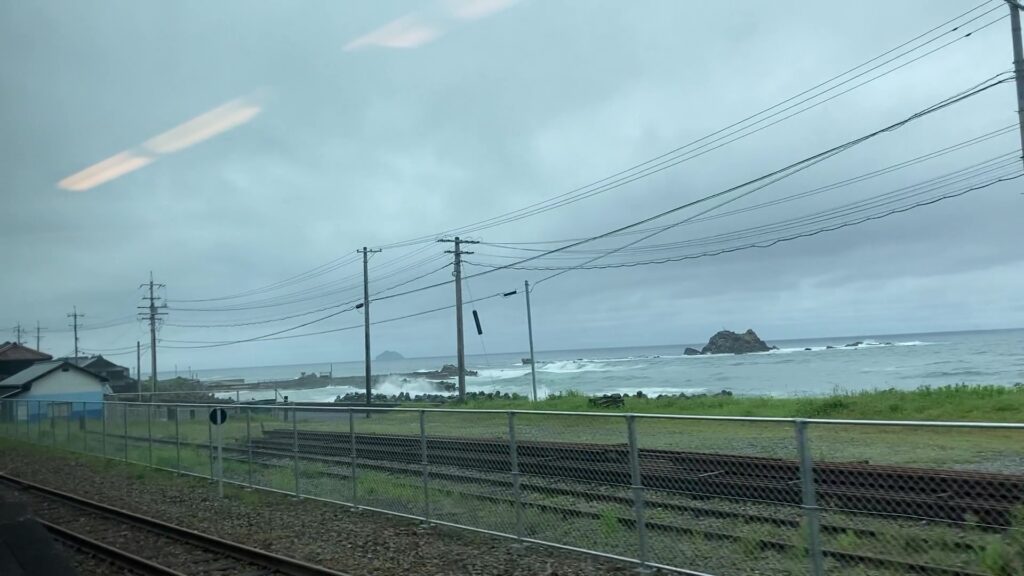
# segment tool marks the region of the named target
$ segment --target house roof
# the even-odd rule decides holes
[[[69,357],[65,359],[79,366],[85,368],[95,371],[111,368],[125,368],[105,358],[101,355],[95,355],[97,356],[81,357]]]
[[[6,341],[0,345],[0,361],[22,361],[26,360],[41,361],[52,360],[52,356],[25,346],[19,343]]]
[[[5,379],[0,386],[0,398],[17,394],[31,389],[32,383],[57,370],[65,367],[79,371],[92,377],[102,383],[107,383],[108,379],[68,361],[62,360],[54,360],[56,361],[39,362]]]

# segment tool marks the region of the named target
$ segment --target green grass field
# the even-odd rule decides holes
[[[626,398],[624,409],[602,409],[589,406],[587,396],[576,391],[552,396],[534,403],[526,399],[498,399],[474,400],[446,405],[451,408],[571,411],[626,412],[653,414],[683,414],[687,415],[892,420],[963,421],[1024,422],[1024,382],[1010,387],[987,385],[959,385],[936,387],[923,387],[909,391],[891,389],[859,392],[836,391],[831,395],[820,397],[779,398],[747,396],[710,396],[683,398]]]

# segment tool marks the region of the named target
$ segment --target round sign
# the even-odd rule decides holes
[[[227,421],[227,413],[225,409],[217,407],[219,408],[214,408],[210,411],[209,416],[210,422],[215,425],[220,425]]]

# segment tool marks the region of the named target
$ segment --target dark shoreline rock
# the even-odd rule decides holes
[[[701,351],[698,350],[691,347],[686,347],[683,354],[686,356],[701,355]]]
[[[430,380],[445,380],[458,377],[458,369],[456,365],[446,364],[440,370],[424,372],[417,372],[400,374],[398,375],[408,378],[416,378]],[[477,371],[466,369],[464,375],[474,377],[479,375]]]
[[[770,346],[758,337],[752,329],[740,334],[726,330],[721,331],[712,336],[700,352],[703,354],[740,354],[769,351],[777,348]]]

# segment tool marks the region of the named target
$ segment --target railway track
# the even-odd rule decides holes
[[[820,506],[850,511],[903,515],[955,521],[974,520],[984,524],[1008,526],[1013,508],[1024,503],[1024,476],[947,470],[936,470],[851,463],[821,463],[814,466],[814,481]],[[707,497],[739,498],[797,505],[801,500],[797,462],[770,458],[647,449],[640,450],[640,466],[644,487]],[[519,471],[526,474],[625,486],[631,485],[626,446],[614,445],[534,442],[518,442],[517,449]],[[428,436],[426,445],[427,463],[491,472],[507,472],[512,468],[508,441]],[[297,439],[300,454],[347,457],[353,448],[349,433],[270,429],[252,443],[257,450],[292,451]],[[422,463],[421,437],[408,435],[355,434],[356,458],[411,463]]]
[[[441,450],[450,439],[442,438],[440,446],[428,444],[428,458],[431,462],[430,479],[450,481],[448,485],[432,484],[430,490],[457,498],[470,498],[512,508],[518,504],[511,496],[508,469],[501,465],[503,456],[492,449],[475,452],[463,451],[464,460],[452,457],[451,450]],[[535,477],[532,482],[525,479],[520,486],[524,494],[568,496],[581,501],[582,507],[566,504],[564,500],[526,499],[521,506],[569,518],[582,518],[609,521],[608,510],[596,511],[585,503],[598,501],[619,505],[621,509],[612,519],[624,527],[633,529],[635,521],[627,508],[633,504],[624,484],[610,487],[625,489],[619,494],[585,489],[587,480],[578,480],[580,488],[550,485],[544,477]],[[380,439],[373,435],[356,434],[357,468],[382,471],[407,480],[411,488],[418,488],[422,469],[422,454],[417,435],[415,447],[395,443],[393,435]],[[709,528],[681,517],[646,521],[647,528],[656,532],[698,536],[705,539],[756,546],[763,549],[799,553],[803,546],[780,534],[772,537],[746,535],[717,528]],[[984,574],[965,567],[937,565],[901,557],[826,547],[822,550],[825,557],[850,566],[872,566],[907,574],[943,576],[980,576]],[[351,443],[339,441],[329,433],[298,431],[299,454],[303,462],[320,462],[326,465],[317,474],[337,478],[340,485],[350,481]],[[240,463],[251,460],[256,466],[289,469],[294,465],[295,431],[265,430],[265,437],[249,446],[231,445],[225,447],[225,456]],[[646,504],[649,509],[670,510],[698,517],[726,518],[746,523],[753,522],[779,529],[798,530],[803,528],[798,515],[790,518],[662,500],[648,496]],[[930,541],[928,537],[908,536],[903,542],[923,551],[943,547],[973,555],[982,551],[969,541]],[[822,533],[867,538],[891,538],[893,534],[867,528],[823,522]],[[544,442],[525,451],[530,457],[549,463],[556,457],[565,458],[567,445],[555,445],[552,452],[545,452]],[[615,451],[588,445],[587,457],[615,461]],[[182,446],[206,450],[209,445],[199,442],[180,442]],[[138,449],[149,437],[130,437]],[[152,439],[155,444],[175,444],[176,440]],[[486,489],[486,485],[503,488],[499,490]],[[715,495],[696,495],[714,500]]]
[[[965,521],[996,528],[1010,526],[1013,510],[1024,503],[1024,475],[885,466],[856,463],[823,463],[814,465],[814,477],[819,506],[849,513],[887,514],[957,522]],[[694,500],[724,498],[792,505],[801,504],[798,465],[783,459],[645,449],[639,454],[644,488],[682,494]],[[518,442],[518,467],[524,476],[585,482],[624,487],[631,485],[625,446],[544,442]],[[508,441],[431,436],[426,443],[428,464],[484,473],[510,473],[511,463]],[[356,460],[422,465],[422,455],[419,435],[356,434]],[[348,433],[298,430],[298,451],[304,459],[346,460],[351,456],[352,446]],[[282,454],[294,451],[296,436],[292,429],[267,429],[251,445],[225,445],[226,453]],[[130,441],[208,449],[207,443],[129,436]]]
[[[343,573],[263,551],[142,516],[0,473],[0,482],[15,487],[28,501],[39,522],[56,538],[72,549],[100,558],[128,573],[159,576],[254,576],[349,576]]]
[[[433,484],[429,490],[463,500],[467,497],[511,508],[518,505],[570,519],[577,518],[605,521],[612,520],[627,529],[635,528],[635,519],[629,514],[609,515],[607,511],[527,500],[519,503],[511,497],[464,487],[440,486]],[[868,566],[893,570],[899,573],[926,576],[989,576],[967,568],[945,566],[882,555],[823,547],[823,556],[850,566]],[[676,522],[646,520],[646,530],[679,535],[688,535],[716,541],[754,545],[762,549],[783,552],[802,552],[803,545],[794,543],[782,535],[775,538],[751,536],[697,526],[681,518]],[[747,522],[760,522],[774,529],[802,530],[801,520],[733,511],[717,510],[648,499],[645,506],[649,509],[671,509],[720,518],[731,518]],[[634,504],[631,497],[521,483],[519,488],[525,492],[574,496],[582,500],[619,504],[626,509]],[[408,487],[414,490],[419,488],[421,469],[414,467],[402,467],[382,462],[361,460],[357,466],[408,477]],[[911,545],[920,550],[947,547],[975,554],[982,552],[973,543],[961,540],[938,543],[927,538],[903,536],[904,546]],[[855,535],[859,538],[883,538],[893,536],[877,530],[830,524],[821,525],[822,532],[837,535]],[[430,478],[456,482],[499,485],[507,491],[512,489],[507,483],[493,479],[430,471]],[[259,452],[257,456],[257,465],[290,469],[293,464],[291,452]],[[326,464],[333,464],[339,471],[325,467],[319,474],[337,478],[340,483],[346,483],[351,477],[344,470],[350,461],[325,457],[312,457]]]

